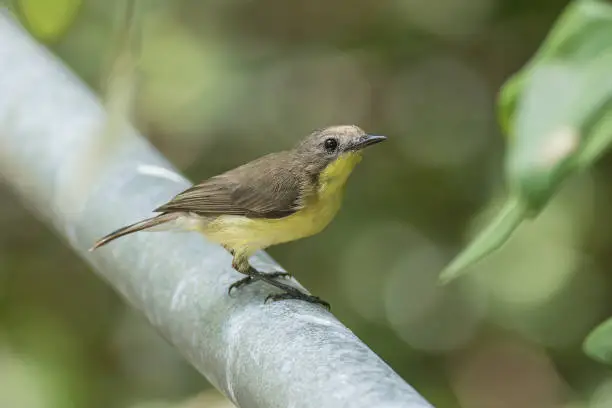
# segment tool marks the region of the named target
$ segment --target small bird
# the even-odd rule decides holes
[[[266,300],[298,299],[330,307],[328,303],[315,296],[308,295],[294,287],[281,282],[277,278],[291,276],[283,272],[266,273],[258,271],[250,265],[249,258],[257,251],[271,246],[296,240],[319,233],[331,222],[340,208],[346,183],[355,166],[361,161],[363,148],[387,140],[384,136],[366,134],[361,128],[353,125],[342,125],[316,130],[300,141],[293,149],[271,153],[195,185],[177,195],[168,202],[154,210],[158,215],[116,230],[96,242],[90,252],[122,236],[144,230],[154,231],[175,229],[200,232],[212,242],[222,245],[233,256],[232,267],[237,271],[248,276],[231,284],[227,292],[255,281],[261,280],[282,290],[280,294],[269,295]]]

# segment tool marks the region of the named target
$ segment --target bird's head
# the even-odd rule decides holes
[[[361,160],[363,149],[374,144],[384,141],[387,137],[367,134],[360,128],[353,125],[342,125],[329,127],[312,132],[297,145],[295,150],[309,172],[318,176],[319,180],[325,183],[344,184],[357,163]]]

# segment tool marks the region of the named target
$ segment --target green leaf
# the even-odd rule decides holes
[[[76,16],[81,4],[81,0],[18,0],[17,4],[21,15],[30,32],[39,39],[45,41],[55,41],[60,38],[71,25]]]
[[[512,124],[519,94],[523,87],[524,79],[524,75],[521,73],[517,73],[508,80],[499,92],[498,103],[498,120],[503,133],[508,136],[513,134],[514,130]]]
[[[600,325],[589,334],[583,344],[583,349],[586,354],[593,359],[603,363],[612,364],[612,317]]]
[[[513,199],[509,199],[506,203],[501,211],[487,227],[481,231],[478,235],[461,254],[454,259],[441,273],[439,277],[439,283],[445,284],[456,278],[470,266],[496,250],[502,246],[521,223],[525,217],[525,206],[520,201]]]
[[[502,246],[522,223],[537,216],[570,176],[592,165],[610,147],[612,140],[612,52],[612,4],[598,0],[578,0],[568,6],[534,57],[518,72],[509,79],[499,92],[498,117],[502,130],[507,134],[506,181],[509,191],[508,203],[504,210],[442,273],[440,279],[445,283],[460,275],[465,268]]]

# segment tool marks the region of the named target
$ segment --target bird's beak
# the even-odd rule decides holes
[[[371,135],[367,134],[360,137],[357,141],[352,144],[351,149],[354,150],[360,150],[366,147],[386,140],[386,136],[376,135]]]

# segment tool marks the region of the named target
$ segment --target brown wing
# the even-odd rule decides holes
[[[292,168],[290,157],[285,153],[276,153],[264,157],[217,176],[211,178],[186,190],[174,197],[171,201],[155,210],[159,212],[191,212],[201,215],[238,215],[253,218],[281,218],[292,214],[302,208],[305,183],[297,170]],[[274,166],[267,166],[262,164],[270,160],[274,161]]]

